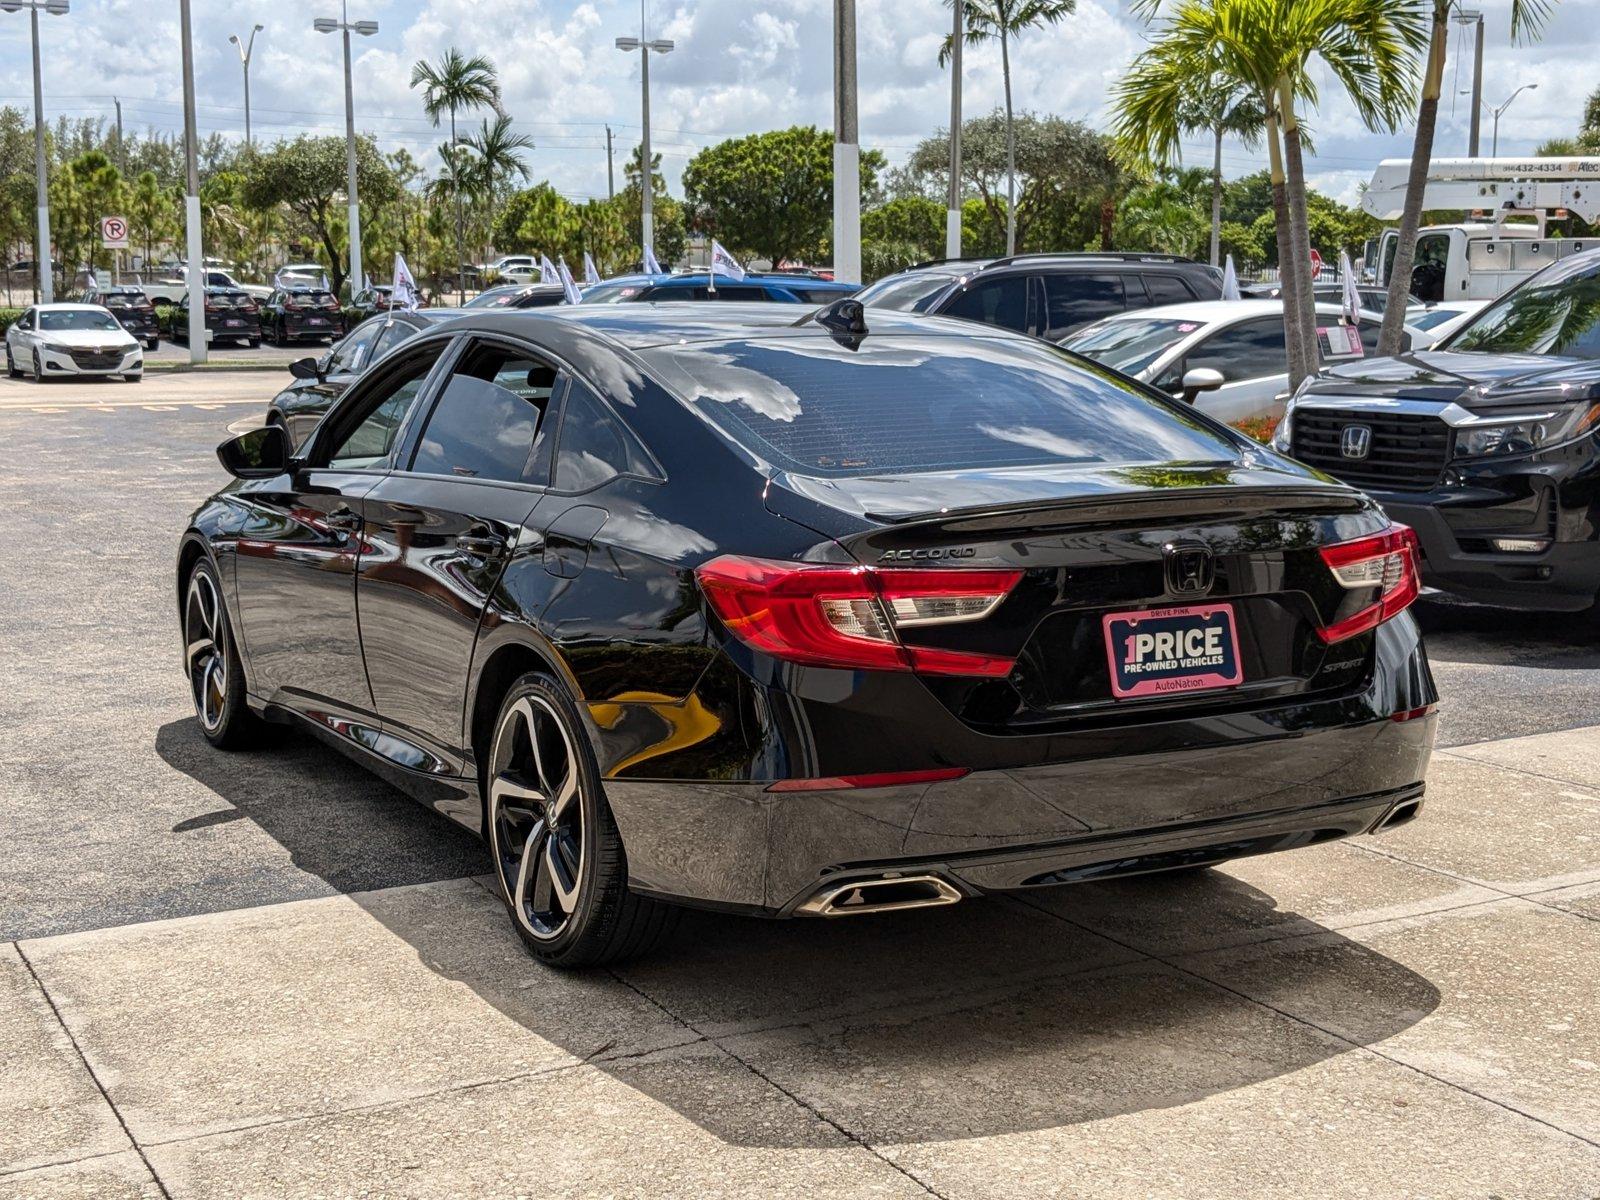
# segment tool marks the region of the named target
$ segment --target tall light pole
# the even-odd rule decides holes
[[[246,41],[242,43],[238,35],[230,35],[229,41],[239,49],[243,70],[245,136],[248,149],[252,145],[250,95],[250,65],[255,35],[263,30],[263,26],[255,23]]]
[[[627,52],[639,50],[641,55],[642,123],[641,158],[641,225],[642,247],[653,251],[653,182],[651,165],[649,59],[651,51],[663,55],[674,50],[674,41],[666,39],[648,40],[646,24],[645,0],[641,0],[641,34],[639,38],[620,37],[615,40],[616,47]]]
[[[846,282],[861,282],[860,191],[858,128],[856,30],[855,0],[834,0],[834,94],[835,140],[834,144],[833,261],[835,279]]]
[[[364,36],[372,36],[378,32],[378,22],[369,20],[350,22],[348,18],[348,0],[341,0],[341,19],[321,18],[314,20],[314,29],[321,33],[343,32],[344,82],[346,112],[348,231],[350,266],[348,275],[353,296],[363,285],[360,220],[358,203],[357,156],[353,109],[353,94],[351,44],[351,32]]]
[[[1493,116],[1491,157],[1497,157],[1498,135],[1498,126],[1501,117],[1517,97],[1524,91],[1537,89],[1538,83],[1528,83],[1520,86],[1500,106],[1489,108]]]
[[[1480,106],[1482,99],[1482,83],[1484,40],[1484,17],[1482,11],[1470,10],[1459,10],[1454,18],[1457,23],[1466,26],[1475,26],[1475,49],[1472,85],[1472,110],[1470,122],[1468,157],[1478,157],[1480,150]]]
[[[962,47],[964,39],[964,0],[951,0],[954,14],[950,61],[952,73],[951,87],[950,152],[946,239],[946,257],[952,259],[960,258],[962,236],[960,175],[961,169],[962,76]]]
[[[33,83],[35,118],[35,148],[37,187],[37,243],[35,265],[38,299],[45,304],[53,301],[53,276],[48,201],[47,161],[45,147],[45,130],[42,106],[42,79],[39,24],[40,9],[52,15],[65,15],[69,10],[69,0],[2,0],[0,9],[13,13],[29,9],[31,22]]]
[[[208,361],[205,322],[205,277],[197,157],[198,142],[191,16],[191,0],[180,0],[184,134],[184,148],[186,164],[186,217],[188,316],[187,338],[191,365]]]

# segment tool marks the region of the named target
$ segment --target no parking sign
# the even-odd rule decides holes
[[[101,219],[100,228],[103,247],[111,249],[126,249],[128,245],[128,223],[126,218],[121,216],[106,216]]]

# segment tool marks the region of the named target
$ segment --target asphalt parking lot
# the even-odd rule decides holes
[[[137,387],[0,382],[0,718],[0,801],[8,837],[0,882],[0,1196],[402,1196],[1479,1197],[1600,1197],[1600,643],[1559,620],[1467,611],[1423,611],[1442,702],[1441,741],[1422,818],[1390,834],[1253,860],[1193,876],[1097,884],[858,921],[769,923],[693,913],[660,954],[616,971],[558,976],[527,959],[483,879],[484,853],[467,835],[306,738],[243,756],[213,753],[195,730],[178,661],[172,559],[185,514],[225,479],[211,449],[233,427],[258,420],[279,377],[261,372],[153,375]]]

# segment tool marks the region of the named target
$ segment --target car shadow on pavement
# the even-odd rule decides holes
[[[328,747],[297,731],[274,728],[275,740],[260,752],[221,753],[206,742],[192,716],[161,725],[154,740],[157,753],[168,765],[199,782],[232,807],[183,821],[172,830],[177,836],[241,818],[251,820],[289,852],[296,867],[325,881],[334,891],[352,892],[463,877],[483,871],[488,863],[481,843],[469,833],[412,800]]]
[[[645,959],[608,970],[558,973],[527,956],[486,876],[487,859],[478,841],[309,737],[287,732],[278,746],[253,754],[219,754],[183,719],[160,728],[156,747],[166,762],[210,787],[235,809],[190,819],[189,828],[240,817],[255,822],[286,849],[300,868],[324,878],[415,952],[419,965],[458,985],[532,1034],[622,1081],[730,1144],[792,1149],[816,1144],[816,1123],[757,1121],[702,1071],[681,1065],[698,1053],[754,1073],[854,1133],[878,1144],[947,1141],[1046,1129],[1183,1104],[1300,1071],[1406,1030],[1439,1006],[1439,993],[1427,978],[1306,918],[1279,910],[1272,896],[1219,871],[1051,888],[1050,911],[1012,897],[991,897],[944,908],[850,919],[777,921],[687,910],[677,932]],[[1259,956],[1248,968],[1254,988],[1280,969],[1293,988],[1346,998],[1360,1018],[1338,1038],[1247,1000],[1229,978],[1228,958],[1209,958],[1202,972],[1184,964],[1184,956],[1265,938],[1313,952]],[[1158,958],[1139,951],[1124,930],[1171,929]],[[431,882],[431,888],[388,893],[377,889]]]
[[[1431,656],[1443,661],[1489,665],[1535,666],[1550,669],[1600,669],[1600,628],[1579,614],[1506,610],[1466,605],[1431,602],[1417,604],[1413,609]]]

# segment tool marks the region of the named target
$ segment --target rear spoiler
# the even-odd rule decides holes
[[[944,511],[934,510],[904,514],[865,513],[866,518],[898,527],[929,523],[951,532],[980,533],[1015,528],[1021,519],[1034,526],[1059,524],[1063,526],[1139,524],[1170,515],[1174,506],[1183,506],[1185,520],[1254,515],[1288,507],[1305,512],[1359,512],[1374,505],[1360,490],[1341,483],[1317,486],[1247,486],[1176,488],[1155,493],[1143,491],[1122,495],[1095,495],[1022,504],[999,504]]]

